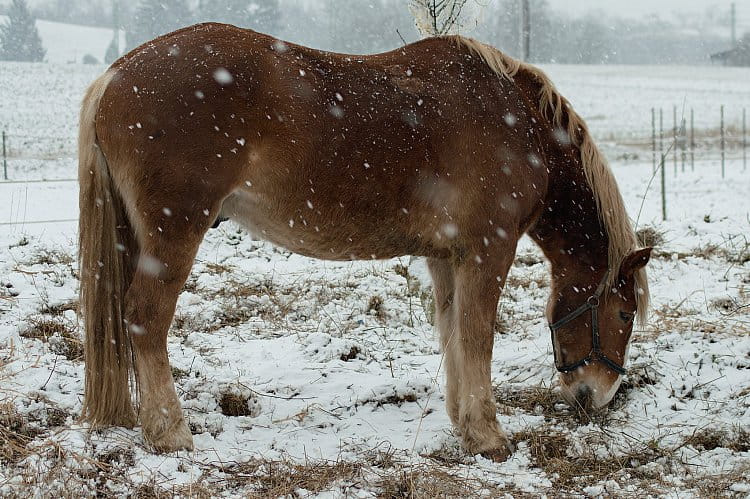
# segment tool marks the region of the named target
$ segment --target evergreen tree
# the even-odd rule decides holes
[[[31,14],[25,0],[14,0],[8,13],[9,19],[5,24],[0,25],[0,60],[6,60],[32,62],[38,62],[43,60],[46,53],[41,41],[36,25],[36,20]]]
[[[127,33],[127,44],[130,49],[138,45],[159,36],[188,25],[192,23],[192,16],[185,0],[142,0],[135,12]]]

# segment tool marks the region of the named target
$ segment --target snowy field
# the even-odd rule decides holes
[[[173,372],[197,450],[158,456],[146,449],[140,431],[117,428],[93,433],[77,422],[83,390],[82,346],[75,314],[77,287],[76,249],[77,183],[24,181],[74,177],[77,104],[84,89],[101,66],[0,64],[0,125],[10,136],[9,177],[19,183],[0,183],[0,496],[135,495],[139,497],[196,496],[386,497],[587,495],[592,496],[748,496],[750,489],[750,176],[734,154],[722,180],[718,160],[701,158],[694,168],[675,176],[670,164],[667,176],[668,222],[662,222],[658,183],[649,184],[652,167],[648,150],[634,149],[641,159],[612,162],[630,213],[656,244],[656,256],[649,265],[654,306],[647,326],[635,334],[627,378],[608,411],[588,418],[569,411],[558,392],[548,329],[542,317],[550,283],[541,253],[525,239],[499,307],[493,375],[501,423],[518,448],[507,462],[499,464],[464,454],[445,414],[441,359],[425,305],[429,287],[422,262],[404,258],[380,262],[324,262],[301,257],[254,240],[228,223],[208,233],[180,301],[168,344]],[[750,71],[739,69],[551,66],[546,69],[610,151],[619,150],[634,135],[650,132],[650,107],[680,105],[718,113],[718,104],[734,110],[750,105]],[[701,130],[716,128],[718,120],[696,121]]]
[[[50,63],[59,64],[82,63],[85,55],[90,55],[103,63],[107,48],[114,37],[113,29],[61,23],[43,20],[37,20],[36,25],[46,51],[44,60]],[[121,29],[118,33],[120,37],[120,47],[125,47],[125,33]],[[9,21],[7,16],[0,15],[0,24],[4,24]]]

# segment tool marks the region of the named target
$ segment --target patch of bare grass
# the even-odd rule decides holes
[[[30,265],[45,265],[49,266],[61,264],[66,265],[72,265],[74,261],[74,258],[72,254],[59,249],[44,249],[33,255],[27,263]]]
[[[259,318],[277,324],[281,324],[302,300],[304,289],[298,286],[291,286],[281,287],[270,280],[252,283],[244,282],[231,278],[223,282],[221,286],[211,292],[210,299],[220,299],[224,305],[223,311],[219,316],[217,322],[208,329],[214,330],[229,326],[233,327],[255,318]]]
[[[636,235],[638,241],[641,246],[656,248],[663,246],[665,242],[664,233],[659,231],[658,229],[652,226],[646,226],[637,230]]]
[[[253,411],[251,410],[249,402],[251,398],[240,394],[232,392],[223,392],[219,401],[222,414],[233,417],[244,416],[249,416],[253,415]]]
[[[298,491],[303,490],[307,493],[319,493],[327,490],[336,482],[341,482],[344,487],[347,482],[351,483],[360,479],[364,464],[360,462],[339,461],[331,462],[323,461],[300,464],[284,460],[278,461],[254,459],[248,462],[220,469],[226,476],[225,480],[229,486],[244,488],[249,498],[282,497],[298,497]]]
[[[0,463],[7,464],[14,464],[32,454],[27,448],[28,444],[42,432],[31,426],[27,418],[21,415],[16,409],[12,402],[0,403]]]
[[[385,320],[386,316],[385,312],[384,301],[382,297],[378,295],[373,295],[370,299],[365,313],[371,314],[378,318],[381,321]]]
[[[476,478],[462,476],[437,467],[420,466],[385,472],[376,483],[379,489],[378,498],[406,498],[423,499],[441,497],[496,497],[513,492],[513,497],[524,497],[512,488],[507,488],[487,483]],[[531,497],[530,493],[525,497]]]
[[[84,353],[83,343],[76,333],[76,327],[63,319],[59,317],[51,319],[43,316],[31,316],[27,318],[28,327],[20,333],[21,337],[40,340],[49,344],[51,351],[58,355],[62,355],[69,360],[82,360]]]
[[[545,261],[537,254],[529,252],[527,253],[516,255],[515,262],[517,265],[531,266],[543,263]]]
[[[661,477],[660,472],[644,466],[657,460],[671,455],[673,450],[661,448],[656,442],[648,442],[622,455],[617,456],[603,457],[590,447],[574,455],[570,452],[574,445],[569,435],[553,427],[546,425],[541,427],[517,433],[514,437],[518,441],[526,442],[534,464],[545,472],[558,490],[573,492],[583,484],[595,483],[611,479],[616,481],[641,480],[657,480]]]
[[[545,288],[549,286],[549,279],[545,276],[533,277],[527,273],[518,276],[517,273],[510,273],[506,281],[506,286],[510,286],[516,288],[528,289],[532,283],[536,284],[537,288]]]
[[[746,452],[750,451],[750,431],[742,427],[738,427],[731,430],[716,428],[707,428],[696,432],[687,439],[685,443],[702,450],[712,450],[718,448],[725,448],[737,452]]]
[[[41,317],[30,317],[28,320],[30,327],[21,333],[21,337],[37,339],[48,343],[52,352],[58,355],[62,355],[69,360],[83,360],[84,350],[82,340],[77,336],[76,327],[60,319],[48,319]]]
[[[519,409],[525,412],[538,415],[542,415],[548,418],[563,416],[571,413],[560,394],[551,388],[537,386],[517,388],[510,385],[503,385],[494,387],[494,395],[496,400],[499,405],[499,410],[506,415],[512,415]]]
[[[721,473],[688,478],[686,481],[687,486],[695,489],[703,497],[747,497],[740,488],[733,492],[732,488],[739,484],[743,484],[747,486],[750,482],[750,464],[746,464],[729,471]]]
[[[349,352],[344,353],[340,355],[340,360],[347,362],[356,359],[361,352],[360,348],[357,346],[352,346]]]
[[[78,300],[71,300],[73,301],[64,302],[59,304],[53,305],[46,305],[39,310],[39,313],[45,315],[50,315],[54,317],[62,316],[65,312],[70,311],[76,312],[78,309]]]

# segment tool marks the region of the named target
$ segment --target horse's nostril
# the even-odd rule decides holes
[[[590,411],[592,404],[592,390],[588,386],[584,385],[579,387],[576,394],[576,404],[578,408],[588,412]]]

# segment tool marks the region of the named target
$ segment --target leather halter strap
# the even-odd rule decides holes
[[[598,319],[598,314],[599,300],[605,288],[610,274],[610,270],[606,271],[602,279],[594,294],[589,297],[586,302],[573,311],[554,323],[549,324],[551,334],[555,365],[557,370],[563,373],[571,372],[594,361],[599,361],[613,371],[622,376],[627,372],[625,368],[611,359],[601,350]],[[582,359],[576,362],[562,366],[558,361],[558,353],[555,347],[554,335],[556,331],[588,311],[591,310],[591,327],[592,347],[589,353]]]

